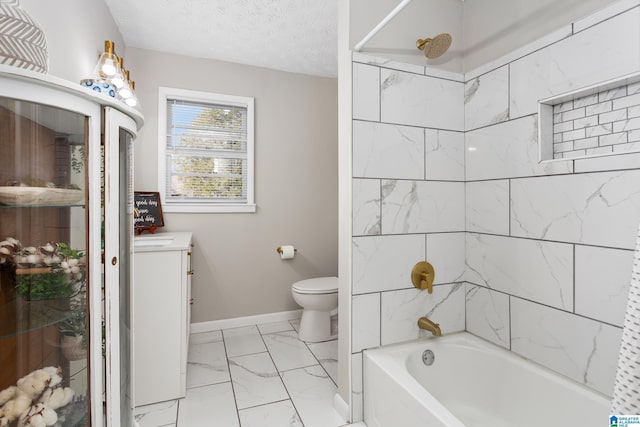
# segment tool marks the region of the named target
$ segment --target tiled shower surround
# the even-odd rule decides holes
[[[640,151],[640,83],[633,83],[608,90],[553,106],[553,158],[572,158],[596,154],[603,154],[630,151]]]
[[[466,330],[609,395],[612,391],[637,229],[640,218],[640,153],[538,163],[537,128],[537,104],[539,100],[640,71],[640,3],[625,1],[605,12],[576,22],[546,37],[544,43],[534,44],[465,76],[439,72],[437,76],[425,67],[386,61],[355,53],[353,59],[353,137],[352,340],[351,357],[353,420],[362,420],[362,350],[424,336],[415,322],[424,315],[439,323],[444,333]],[[425,259],[435,266],[436,276],[433,294],[414,289],[409,278],[412,266]],[[614,39],[618,49],[609,49]]]

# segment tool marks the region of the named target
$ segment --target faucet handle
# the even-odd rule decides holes
[[[418,289],[422,290],[426,289],[430,295],[433,291],[433,284],[435,277],[435,272],[434,268],[430,263],[425,261],[419,262],[413,267],[411,277],[413,285]]]

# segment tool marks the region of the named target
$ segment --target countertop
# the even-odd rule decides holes
[[[192,238],[192,232],[157,232],[153,234],[147,233],[134,237],[134,253],[147,252],[170,251],[190,249]]]

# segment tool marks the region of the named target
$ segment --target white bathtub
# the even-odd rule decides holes
[[[464,427],[507,427],[578,426],[583,427],[608,425],[609,398],[526,360],[513,353],[463,332],[433,339],[421,340],[377,349],[364,351],[364,418],[368,427],[402,427],[431,426]],[[423,365],[422,354],[427,348],[433,351],[436,359],[431,366]]]

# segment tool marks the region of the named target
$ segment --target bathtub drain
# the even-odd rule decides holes
[[[426,366],[430,366],[434,363],[435,359],[435,355],[434,355],[433,351],[427,349],[423,352],[422,356],[422,360],[423,362]]]

